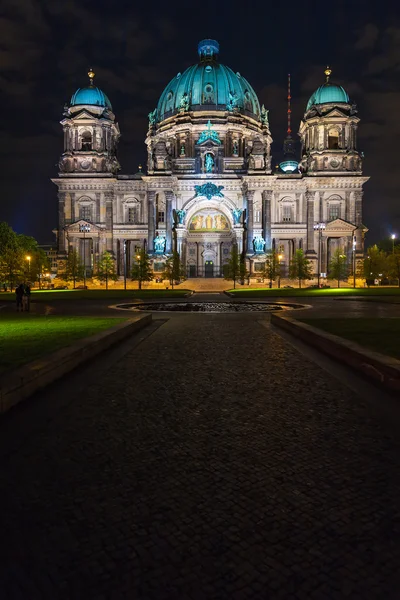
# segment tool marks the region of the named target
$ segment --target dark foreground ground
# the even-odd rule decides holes
[[[201,315],[185,314],[158,321],[149,330],[41,394],[0,421],[0,511],[1,527],[0,596],[5,599],[139,599],[143,600],[264,599],[398,599],[400,595],[400,458],[396,429],[377,419],[369,404],[271,330],[268,317],[257,315]]]

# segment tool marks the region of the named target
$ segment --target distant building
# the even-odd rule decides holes
[[[40,245],[39,247],[45,252],[50,264],[50,271],[53,275],[57,273],[58,265],[58,249],[50,245]]]
[[[326,80],[310,97],[300,126],[301,154],[298,161],[289,126],[284,146],[285,158],[274,173],[271,169],[271,137],[268,112],[260,103],[254,90],[244,77],[218,61],[219,45],[215,40],[204,40],[198,44],[199,62],[173,77],[162,93],[157,106],[149,115],[149,128],[145,142],[147,147],[147,174],[121,175],[116,153],[120,132],[109,98],[93,83],[94,73],[89,71],[89,85],[76,91],[63,112],[64,150],[59,162],[59,176],[52,181],[58,186],[59,225],[58,230],[58,254],[63,258],[71,247],[78,250],[88,270],[92,269],[103,251],[109,250],[116,257],[118,273],[122,275],[126,259],[128,273],[135,253],[145,246],[157,270],[162,270],[166,259],[176,248],[187,268],[188,276],[220,276],[233,244],[237,245],[251,273],[256,275],[267,251],[274,249],[282,255],[282,262],[286,269],[296,249],[302,248],[317,270],[327,273],[330,256],[339,247],[346,253],[350,266],[354,257],[362,258],[365,227],[362,222],[363,185],[369,180],[362,175],[362,156],[357,147],[358,112],[344,88],[331,82],[329,69],[325,70]]]

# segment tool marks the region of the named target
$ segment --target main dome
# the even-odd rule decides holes
[[[198,51],[200,59],[199,63],[188,68],[183,74],[178,73],[166,87],[159,100],[157,107],[156,120],[160,122],[176,113],[185,105],[189,111],[211,111],[218,110],[223,111],[236,109],[241,113],[260,120],[260,106],[256,93],[246,79],[238,73],[234,73],[230,68],[218,62],[219,44],[214,40],[203,40],[198,45]]]

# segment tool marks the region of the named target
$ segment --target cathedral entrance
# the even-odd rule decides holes
[[[223,273],[223,265],[228,259],[232,244],[232,239],[233,235],[232,226],[228,216],[219,210],[219,206],[214,207],[212,204],[208,203],[189,217],[186,241],[187,271],[190,277],[200,277],[209,278],[222,277]]]
[[[204,277],[207,278],[212,278],[214,275],[214,264],[212,260],[206,260],[205,263],[205,272]]]

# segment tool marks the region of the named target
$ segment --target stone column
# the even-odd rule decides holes
[[[154,251],[155,224],[155,195],[156,195],[155,191],[150,191],[147,193],[148,209],[148,249],[149,253],[155,252]]]
[[[172,211],[173,191],[165,191],[166,207],[166,253],[169,254],[172,252]]]
[[[65,231],[65,192],[59,192],[58,195],[59,204],[58,205],[58,254],[65,254],[67,250],[66,248]]]
[[[111,254],[113,251],[113,199],[114,197],[113,192],[108,191],[104,195],[105,199],[106,213],[106,243],[107,249]]]
[[[99,223],[101,219],[100,216],[100,203],[101,195],[100,193],[96,193],[95,195],[96,201],[96,214],[92,216],[94,217],[93,220],[95,223]]]
[[[253,202],[255,191],[247,191],[247,196],[246,194],[247,202],[247,237],[246,252],[253,254],[254,250],[253,245],[253,241],[254,235],[253,231],[254,227],[254,219]]]
[[[358,190],[354,192],[355,212],[355,225],[357,225],[357,228],[355,232],[356,240],[356,254],[362,254],[363,250],[362,224],[362,202],[363,190]]]
[[[267,190],[262,192],[262,234],[265,241],[265,251],[271,250],[271,208],[272,190]]]
[[[307,206],[307,243],[306,254],[315,254],[314,241],[314,194],[310,192],[305,192],[305,198]]]

